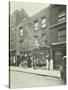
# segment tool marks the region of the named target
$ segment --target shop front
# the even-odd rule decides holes
[[[9,61],[9,65],[15,66],[16,64],[16,51],[14,50],[15,51],[10,51],[9,59],[11,59]]]
[[[66,44],[65,43],[63,44],[56,44],[52,46],[53,52],[53,63],[54,69],[60,69],[61,64],[62,66],[63,57],[66,56]]]
[[[27,68],[30,67],[30,68],[49,69],[49,65],[48,64],[49,64],[49,48],[40,48],[40,49],[35,49],[31,51],[25,51],[25,52],[20,53],[22,54],[22,56],[24,56],[22,57],[22,62],[21,63],[22,63],[22,67],[27,67]],[[26,62],[27,64],[24,64]],[[24,65],[27,65],[27,66],[24,66]],[[25,57],[23,58],[23,57]]]

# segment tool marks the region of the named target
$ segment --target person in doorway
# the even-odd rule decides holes
[[[48,67],[50,66],[48,66],[49,64],[48,65],[49,62],[47,57],[46,59],[46,68],[48,71]]]
[[[30,56],[27,56],[27,67],[29,67],[30,69],[31,65],[31,60]]]
[[[33,68],[33,57],[31,57],[31,68]]]
[[[24,56],[23,63],[23,67],[26,68],[27,66],[28,55],[26,53]]]
[[[33,62],[33,66],[35,70],[36,68],[36,62],[35,57],[34,55]]]
[[[51,57],[50,62],[50,70],[53,70],[53,59]]]

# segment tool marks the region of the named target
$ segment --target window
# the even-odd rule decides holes
[[[40,46],[40,45],[37,38],[36,40],[35,38],[35,46],[38,46],[36,47]]]
[[[59,41],[63,40],[63,42],[66,38],[66,33],[65,29],[61,29],[63,30],[59,30],[58,33],[58,39]]]
[[[45,28],[46,26],[46,18],[44,16],[42,19],[42,28]]]
[[[44,33],[40,36],[42,36],[42,39],[45,43],[46,37],[46,33]]]
[[[46,34],[47,33],[43,33],[42,35],[41,33],[41,36],[45,36]]]
[[[41,34],[42,41],[42,45],[43,43],[44,45],[48,43],[47,42],[46,33],[42,33],[44,34]]]
[[[35,21],[34,25],[35,23],[35,30],[38,30],[39,29],[38,22],[39,21]]]
[[[21,26],[19,30],[20,30],[20,36],[23,36],[23,28]]]
[[[58,22],[64,21],[66,18],[66,16],[64,15],[66,15],[64,11],[63,13],[59,14],[58,18]]]
[[[65,16],[65,12],[63,13],[62,13],[58,16],[59,18]]]

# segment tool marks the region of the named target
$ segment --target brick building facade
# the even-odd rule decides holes
[[[35,56],[37,60],[38,57],[41,61],[44,61],[44,58],[46,62],[47,57],[50,64],[50,60],[53,60],[53,64],[52,64],[54,69],[59,68],[59,67],[61,64],[61,63],[63,56],[67,55],[66,54],[65,51],[66,53],[66,19],[65,21],[66,15],[66,6],[64,5],[51,5],[49,6],[43,10],[42,10],[36,14],[31,17],[22,19],[22,21],[20,20],[21,22],[14,27],[16,27],[15,31],[16,29],[15,33],[16,35],[14,36],[16,36],[15,40],[16,44],[15,43],[16,47],[15,45],[16,52],[16,56],[18,56],[24,53],[29,54],[30,57]],[[17,23],[19,21],[18,19]],[[9,38],[12,39],[12,37]]]
[[[21,23],[23,23],[21,22],[25,19],[28,19],[29,17],[25,11],[24,10],[23,8],[21,11],[16,10],[14,13],[13,12],[11,16],[10,14],[9,22],[10,26],[9,24],[9,36],[10,34],[9,41],[9,45],[10,51],[9,49],[10,54],[9,54],[11,61],[14,61],[15,62],[17,57],[16,57],[18,53],[17,50],[18,52],[18,47],[17,49],[18,43],[17,30],[17,26]]]
[[[54,66],[55,70],[57,67],[58,69],[61,64],[63,59],[63,56],[66,56],[66,6],[64,5],[54,5],[50,7],[50,14],[49,14],[51,18],[50,19],[50,41],[52,50],[52,54],[51,55],[54,61]]]

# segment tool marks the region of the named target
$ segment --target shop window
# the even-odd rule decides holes
[[[59,51],[55,51],[54,55],[56,56],[54,56],[55,62],[54,60],[55,68],[55,69],[59,69],[62,62],[62,52]]]
[[[16,62],[15,57],[14,55],[13,57],[13,63],[15,63]]]

